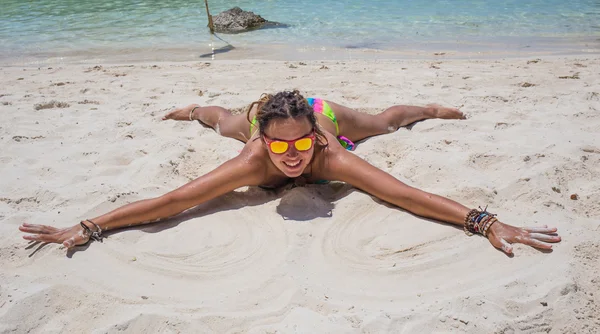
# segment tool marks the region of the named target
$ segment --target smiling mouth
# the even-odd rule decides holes
[[[290,168],[295,168],[299,166],[300,166],[300,165],[302,161],[303,160],[300,160],[294,163],[291,163],[283,162],[284,165]]]

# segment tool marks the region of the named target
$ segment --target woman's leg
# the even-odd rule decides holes
[[[444,107],[436,104],[431,104],[424,107],[400,105],[392,106],[381,113],[376,115],[361,113],[347,107],[331,102],[327,101],[335,114],[339,123],[340,135],[344,136],[353,141],[359,141],[369,137],[396,131],[400,127],[408,125],[418,121],[435,118],[450,119],[465,119],[464,114],[457,109]]]
[[[245,112],[237,115],[232,115],[230,111],[222,107],[216,106],[207,106],[205,107],[199,107],[194,110],[191,116],[192,120],[196,120],[206,126],[210,127],[223,136],[233,138],[243,142],[247,142],[249,138],[250,124],[247,120]],[[181,108],[175,109],[164,116],[163,120],[170,120],[190,121],[190,111],[198,105],[191,105]]]

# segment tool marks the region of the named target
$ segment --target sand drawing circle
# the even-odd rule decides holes
[[[355,271],[373,273],[379,272],[386,273],[392,268],[400,267],[409,268],[416,268],[425,265],[432,259],[422,256],[425,249],[432,248],[431,244],[448,237],[443,235],[426,238],[412,238],[408,237],[397,239],[399,235],[409,235],[414,232],[409,230],[409,226],[402,226],[402,222],[396,220],[400,215],[392,211],[383,214],[378,207],[370,207],[360,211],[360,213],[344,221],[338,220],[326,231],[321,247],[323,255],[327,261],[339,268],[345,268]]]
[[[259,214],[247,208],[223,213],[217,213],[208,217],[201,217],[189,222],[178,231],[172,233],[169,230],[143,236],[132,248],[139,249],[133,254],[138,254],[135,264],[144,270],[165,276],[176,277],[184,277],[198,279],[207,278],[211,279],[239,275],[245,271],[250,271],[254,273],[262,273],[277,266],[282,260],[286,243],[286,235],[281,225],[277,224],[277,220],[261,219]],[[116,255],[124,261],[131,262],[131,258],[123,255]]]
[[[359,294],[367,293],[376,298],[402,297],[406,294],[415,295],[414,290],[420,293],[435,292],[440,290],[457,291],[479,287],[481,280],[503,284],[507,278],[504,266],[489,266],[489,256],[499,255],[486,239],[476,236],[469,238],[460,230],[440,224],[422,230],[423,224],[436,224],[393,209],[383,210],[375,203],[354,211],[355,215],[336,220],[324,233],[318,249],[313,254],[314,258],[311,263],[326,263],[326,265],[310,267],[311,272],[315,272],[320,277],[335,277],[336,281],[329,285],[330,289]],[[513,270],[521,269],[526,271],[534,262],[528,260],[510,264]],[[416,290],[398,289],[399,283],[412,287]],[[369,281],[368,285],[363,284],[365,277]]]

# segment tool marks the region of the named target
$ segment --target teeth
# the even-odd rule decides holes
[[[283,162],[288,166],[290,167],[294,167],[298,165],[299,165],[300,161],[296,162],[295,164],[291,164]]]

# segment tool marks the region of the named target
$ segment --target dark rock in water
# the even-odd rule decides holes
[[[213,16],[214,32],[225,33],[237,33],[264,28],[274,28],[287,27],[287,25],[266,20],[260,16],[248,11],[244,11],[238,7],[234,7],[215,16]]]

